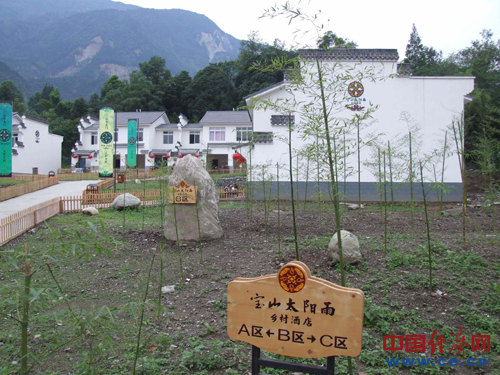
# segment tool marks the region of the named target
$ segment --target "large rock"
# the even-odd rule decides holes
[[[111,205],[115,209],[120,211],[124,209],[127,209],[139,207],[141,203],[140,199],[133,195],[128,193],[127,193],[119,195],[115,198]]]
[[[94,216],[92,215],[96,215],[100,212],[94,207],[87,207],[82,210],[82,213],[85,215]]]
[[[197,204],[176,204],[174,213],[174,205],[166,202],[165,210],[164,233],[166,239],[177,241],[175,222],[177,222],[177,231],[179,236],[179,240],[199,240],[199,231],[202,240],[208,240],[220,238],[224,233],[218,219],[218,206],[219,200],[217,191],[213,180],[203,166],[200,160],[190,155],[187,155],[177,161],[175,168],[169,179],[168,186],[173,186],[178,184],[183,180],[188,184],[197,186]],[[198,230],[197,209],[199,218],[200,230]]]
[[[356,236],[349,231],[341,230],[341,235],[343,255],[343,260],[344,264],[350,264],[358,262],[361,260],[361,256],[359,242]],[[338,235],[339,234],[335,233],[329,243],[329,247],[328,248],[331,252],[332,258],[335,262],[339,261],[338,250]]]

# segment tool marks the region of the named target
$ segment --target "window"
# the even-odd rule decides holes
[[[19,135],[17,134],[13,134],[12,137],[12,146],[15,146],[17,143],[19,139],[18,140]]]
[[[199,144],[200,142],[200,131],[190,131],[189,136],[189,143],[192,144]]]
[[[293,126],[295,123],[295,117],[294,115],[288,116],[290,115],[271,115],[271,125],[274,126],[288,126],[289,124]]]
[[[173,131],[164,131],[163,134],[163,144],[173,144]]]
[[[210,133],[209,138],[210,141],[225,141],[225,127],[210,127],[209,130]]]
[[[236,136],[237,141],[251,141],[252,129],[251,127],[237,127],[236,130],[237,133]]]
[[[91,145],[95,145],[98,144],[98,132],[92,132],[91,135]]]
[[[137,131],[137,142],[142,142],[143,140],[143,128],[138,128]]]

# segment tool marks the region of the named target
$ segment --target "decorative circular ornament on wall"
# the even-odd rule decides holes
[[[7,129],[1,129],[0,132],[0,141],[6,142],[10,141],[11,137],[11,132]]]
[[[103,132],[100,137],[101,141],[105,144],[107,144],[111,143],[112,139],[112,134],[109,132]]]
[[[36,143],[39,143],[40,139],[40,133],[37,129],[35,132],[35,139]]]
[[[136,144],[136,139],[134,137],[130,137],[128,142],[131,146],[132,145]]]
[[[300,268],[293,265],[287,265],[280,270],[278,276],[279,285],[280,285],[282,289],[289,293],[295,293],[299,292],[304,288],[306,281],[305,274]]]
[[[358,82],[354,81],[356,82],[351,82],[348,87],[348,93],[353,97],[359,97],[363,94],[364,90],[364,89],[363,85],[359,82]]]

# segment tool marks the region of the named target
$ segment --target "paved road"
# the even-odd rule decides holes
[[[65,196],[81,196],[83,190],[85,190],[88,184],[94,184],[98,182],[98,180],[85,180],[81,181],[66,181],[60,182],[56,185],[14,198],[1,202],[0,203],[0,218],[3,218],[15,213],[23,210],[39,203],[41,203],[56,197]]]

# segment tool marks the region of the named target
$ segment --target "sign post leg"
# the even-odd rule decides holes
[[[257,346],[252,345],[252,375],[259,375],[260,369],[259,358],[260,360],[260,348],[256,347]]]

